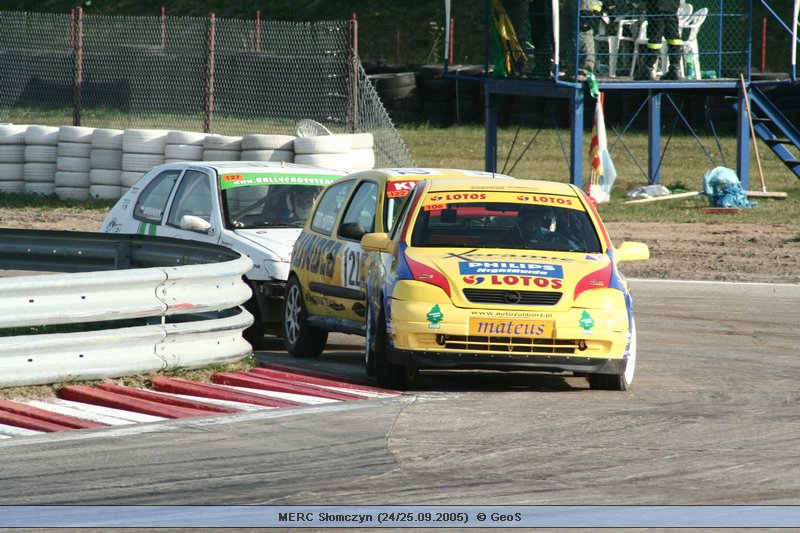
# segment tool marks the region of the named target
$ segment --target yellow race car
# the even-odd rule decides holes
[[[366,255],[363,275],[367,297],[367,365],[373,364],[379,384],[403,390],[421,369],[538,370],[586,375],[592,389],[625,390],[633,383],[636,356],[636,333],[631,296],[625,279],[618,267],[618,262],[649,259],[649,251],[644,243],[626,242],[614,248],[589,196],[574,185],[532,180],[430,180],[420,183],[405,204],[392,231],[364,235],[361,245]]]

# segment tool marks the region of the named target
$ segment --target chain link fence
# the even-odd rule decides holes
[[[231,135],[258,133],[295,135],[298,120],[313,119],[335,133],[372,132],[377,166],[413,166],[413,161],[352,49],[354,24],[350,20],[306,23],[190,17],[141,17],[85,15],[78,9],[67,15],[0,11],[0,121],[24,124],[69,125],[110,128],[148,128],[209,132]]]

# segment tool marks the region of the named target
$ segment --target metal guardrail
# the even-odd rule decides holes
[[[241,276],[253,267],[250,259],[230,249],[198,242],[150,236],[48,231],[0,229],[0,269],[49,272],[45,275],[30,275],[0,278],[0,329],[79,324],[82,331],[65,333],[22,334],[0,337],[0,387],[20,386],[125,376],[174,368],[193,368],[234,361],[251,353],[252,348],[242,337],[242,331],[252,323],[252,316],[240,306],[252,293]],[[108,323],[133,319],[136,325],[109,329]]]

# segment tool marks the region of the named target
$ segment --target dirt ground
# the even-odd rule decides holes
[[[706,224],[663,224],[618,222],[607,224],[612,241],[617,244],[627,240],[645,242],[650,248],[651,257],[650,261],[624,264],[623,269],[628,278],[649,278],[687,280],[712,280],[745,282],[800,283],[800,225]],[[20,228],[77,231],[96,231],[105,216],[103,212],[62,209],[0,209],[0,228]]]

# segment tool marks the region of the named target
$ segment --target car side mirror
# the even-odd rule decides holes
[[[339,236],[345,238],[354,240],[359,241],[366,232],[359,222],[349,222],[341,225],[338,232]]]
[[[614,249],[614,256],[617,262],[646,260],[650,257],[648,245],[640,242],[624,242]]]
[[[211,223],[200,217],[192,215],[186,215],[182,216],[180,225],[181,229],[192,231],[209,235],[213,234],[213,228]]]
[[[392,242],[387,233],[366,233],[361,239],[361,247],[363,251],[370,252],[390,252],[392,247]]]

